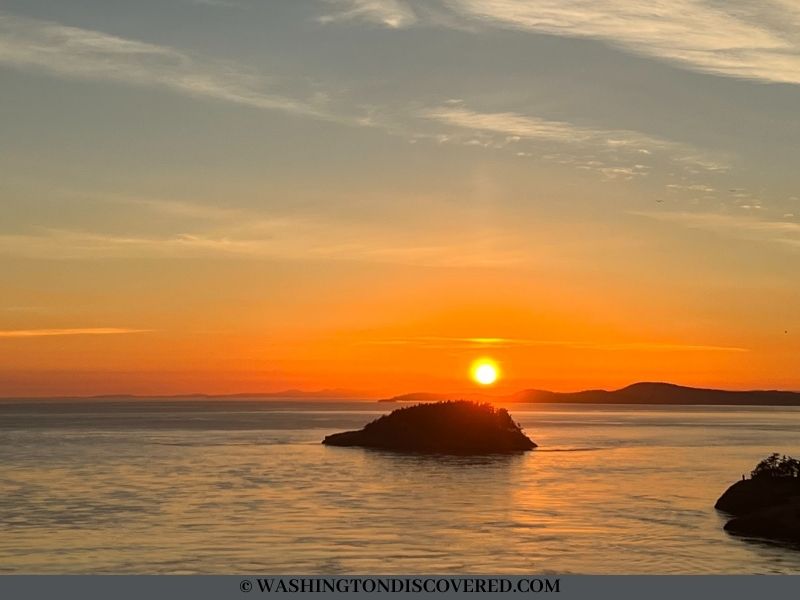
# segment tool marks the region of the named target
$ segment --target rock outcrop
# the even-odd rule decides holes
[[[800,497],[796,497],[793,501],[760,509],[729,520],[724,527],[726,531],[739,535],[800,543]]]
[[[739,481],[730,486],[716,502],[715,508],[730,514],[739,516],[766,508],[772,507],[789,502],[793,498],[800,498],[800,478],[761,476]]]
[[[795,542],[800,543],[800,462],[790,457],[773,454],[758,465],[751,474],[751,478],[739,481],[729,487],[717,501],[714,507],[733,516],[724,527],[726,531],[739,535]]]

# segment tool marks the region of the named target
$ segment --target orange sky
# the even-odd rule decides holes
[[[799,387],[791,358],[798,349],[796,337],[780,331],[781,315],[766,313],[760,321],[744,320],[754,302],[725,301],[729,288],[703,282],[704,293],[666,294],[656,272],[635,282],[569,275],[514,269],[424,268],[403,266],[299,263],[287,268],[254,261],[201,263],[203,277],[180,261],[151,261],[144,263],[79,264],[58,272],[62,285],[52,296],[43,290],[51,265],[31,260],[26,276],[28,301],[49,303],[36,310],[18,311],[16,327],[8,327],[0,340],[3,395],[130,393],[223,393],[298,389],[343,388],[378,397],[413,391],[466,391],[477,387],[467,378],[472,360],[487,355],[502,364],[503,379],[491,388],[504,393],[530,387],[558,390],[621,386],[644,379],[729,388]],[[83,329],[69,329],[76,321],[91,325]],[[127,329],[109,328],[122,321]],[[102,279],[105,287],[91,286]]]
[[[165,11],[151,3],[130,3],[124,11],[99,3],[33,3],[13,0],[0,19],[0,395],[215,393],[341,388],[372,396],[475,389],[468,377],[470,362],[486,354],[503,365],[498,393],[530,388],[561,390],[620,387],[643,379],[724,388],[800,388],[800,196],[796,165],[800,136],[800,44],[785,31],[787,13],[776,4],[749,11],[700,2],[655,14],[638,2],[450,1],[424,11],[418,2],[278,3],[180,2]]]

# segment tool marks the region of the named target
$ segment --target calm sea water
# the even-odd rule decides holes
[[[352,448],[329,448],[318,443],[327,433],[359,427],[394,407],[386,404],[343,402],[150,401],[146,402],[8,403],[0,405],[0,573],[228,573],[235,572],[324,574],[585,573],[800,573],[800,549],[728,536],[722,529],[724,518],[712,508],[717,496],[771,451],[800,455],[800,408],[515,405],[511,412],[541,448],[521,456],[478,458],[410,456]]]

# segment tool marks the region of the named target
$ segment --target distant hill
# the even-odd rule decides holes
[[[528,402],[535,403],[633,404],[690,405],[752,405],[775,406],[800,406],[800,392],[772,390],[737,391],[697,388],[657,382],[639,382],[617,390],[590,390],[575,392],[554,392],[542,390],[524,390],[511,395],[499,396],[490,396],[486,394],[447,394],[413,393],[393,397],[380,402],[432,402],[455,398],[506,403]]]

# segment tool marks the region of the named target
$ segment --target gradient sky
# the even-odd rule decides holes
[[[800,5],[794,0],[408,0],[275,2],[243,0],[2,0],[0,18],[0,395],[220,392],[347,387],[370,394],[469,390],[468,364],[481,355],[499,360],[505,374],[497,389],[617,387],[642,379],[721,387],[800,389]]]

